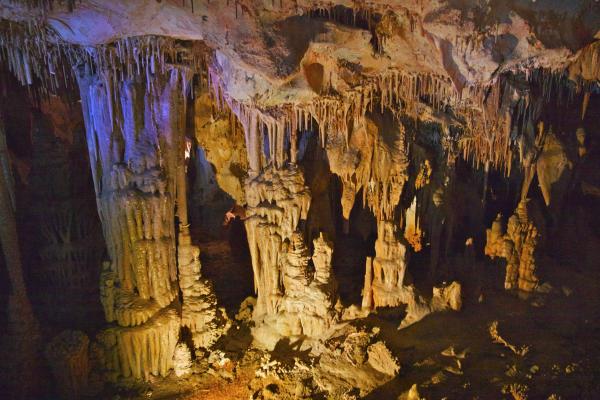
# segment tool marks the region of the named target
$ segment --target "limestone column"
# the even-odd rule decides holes
[[[116,322],[116,326],[110,327],[99,335],[99,341],[105,352],[106,367],[114,377],[118,375],[148,378],[149,374],[166,375],[172,365],[172,357],[179,335],[179,317],[172,303],[178,295],[175,224],[175,205],[177,194],[177,181],[181,179],[182,142],[184,137],[185,92],[188,76],[183,68],[167,66],[162,72],[131,76],[122,80],[112,79],[111,71],[90,72],[90,68],[82,67],[77,70],[85,121],[88,150],[93,174],[99,212],[110,260],[102,274],[101,291],[107,322]],[[180,215],[186,224],[185,202],[180,201]]]

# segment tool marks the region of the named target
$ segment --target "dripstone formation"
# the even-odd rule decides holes
[[[526,399],[532,379],[532,398],[561,398],[552,390],[568,380],[565,398],[593,397],[600,387],[589,379],[590,358],[547,361],[570,352],[554,351],[557,337],[572,337],[578,345],[573,354],[595,355],[595,342],[579,331],[569,335],[550,315],[574,315],[573,309],[595,310],[600,187],[597,119],[600,114],[600,7],[596,1],[380,1],[239,0],[233,1],[0,0],[0,236],[7,273],[8,343],[13,343],[16,368],[5,375],[35,373],[34,360],[42,360],[62,397],[116,396],[129,389],[164,395],[251,398],[421,398],[492,398],[499,393]],[[494,343],[510,343],[498,334],[499,323],[542,337],[544,359],[516,349],[499,364]],[[586,332],[593,332],[597,320],[586,317]],[[550,304],[561,313],[531,311]],[[96,322],[90,297],[105,320]],[[38,319],[48,340],[39,341]],[[492,321],[493,330],[482,329],[481,320]],[[17,398],[32,394],[11,387]],[[90,176],[77,171],[89,163]],[[582,294],[571,298],[574,285]]]

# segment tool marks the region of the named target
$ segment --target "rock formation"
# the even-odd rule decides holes
[[[189,328],[192,334],[192,339],[195,347],[208,349],[216,342],[218,338],[228,330],[230,325],[224,308],[217,308],[217,300],[210,282],[205,278],[201,278],[201,264],[199,258],[200,249],[190,243],[191,239],[188,235],[182,233],[179,237],[178,256],[179,284],[182,294],[183,303],[181,314],[181,325]]]
[[[336,300],[336,286],[332,273],[332,243],[328,242],[322,235],[313,241],[314,251],[312,257],[313,273],[309,269],[309,264],[311,257],[300,233],[294,233],[290,239],[283,244],[281,265],[282,275],[282,291],[274,313],[268,314],[258,321],[253,333],[256,343],[267,348],[273,349],[279,339],[300,340],[321,340],[326,339],[334,332],[338,320],[338,316],[335,310]]]
[[[376,335],[365,332],[355,332],[348,335],[342,343],[332,343],[328,349],[323,353],[315,370],[315,380],[319,386],[338,398],[344,395],[349,395],[353,390],[358,389],[360,396],[365,396],[375,388],[392,379],[398,374],[401,366],[382,341],[376,341]]]
[[[190,350],[185,343],[180,343],[176,346],[173,358],[174,372],[177,377],[181,377],[189,374],[192,366],[191,354]]]
[[[254,283],[257,296],[257,303],[254,313],[256,319],[261,316],[277,313],[283,289],[280,284],[282,277],[282,256],[286,254],[283,246],[285,241],[291,241],[293,235],[296,231],[300,220],[306,220],[310,201],[310,194],[305,186],[302,173],[298,168],[291,166],[286,169],[277,169],[273,166],[269,166],[259,175],[255,177],[249,177],[245,188],[247,205],[245,222],[254,274]]]
[[[349,332],[346,328],[405,311],[395,322],[403,328],[438,310],[459,310],[470,295],[482,302],[493,284],[485,276],[483,254],[507,259],[505,288],[531,292],[539,288],[539,251],[564,262],[560,249],[546,249],[541,238],[579,248],[571,236],[586,236],[585,259],[595,261],[596,218],[585,219],[600,198],[596,128],[592,121],[599,115],[600,43],[600,10],[595,0],[551,1],[307,1],[232,1],[0,0],[0,91],[11,96],[17,82],[28,88],[15,101],[42,112],[28,128],[5,100],[12,133],[6,141],[0,131],[0,236],[10,283],[10,316],[16,336],[37,337],[37,329],[27,294],[17,234],[17,219],[29,219],[40,246],[29,245],[26,264],[33,277],[38,270],[52,288],[42,293],[56,303],[71,290],[87,287],[100,268],[100,302],[107,323],[90,343],[90,371],[111,382],[145,379],[150,387],[171,372],[193,386],[209,352],[208,369],[226,381],[252,363],[253,352],[274,351],[257,371],[293,358],[303,380],[315,368],[313,387],[299,381],[299,396],[364,396],[398,374],[399,366],[390,349],[366,332]],[[229,272],[219,271],[208,256],[202,274],[201,247],[223,238],[222,222],[238,219],[240,241],[247,239],[250,260],[240,261],[240,269],[251,263],[256,298],[247,298],[233,322],[219,305],[232,305],[213,290],[222,279],[236,291]],[[67,148],[75,149],[77,118],[69,118],[68,102],[81,107],[96,205],[107,251],[97,237],[90,217],[77,204]],[[75,396],[83,391],[87,342],[78,335],[64,335],[52,342],[47,353],[60,386]],[[15,199],[7,146],[18,149],[21,175],[37,205],[37,216],[15,217]],[[464,384],[446,397],[489,397],[482,385]],[[488,217],[518,205],[504,229],[500,215],[485,233]],[[254,395],[275,398],[278,384],[265,383]],[[56,128],[53,137],[45,137],[40,124],[48,118]],[[33,344],[22,353],[35,360]],[[298,360],[305,356],[313,362],[311,369]],[[415,385],[406,396],[421,397]],[[527,198],[543,209],[530,210]],[[459,360],[455,375],[464,373]]]
[[[505,289],[519,289],[525,292],[531,292],[537,287],[539,280],[536,274],[536,251],[539,233],[529,216],[527,207],[527,200],[521,200],[514,214],[509,218],[506,232],[502,225],[501,215],[498,215],[491,228],[486,231],[487,239],[484,253],[492,258],[501,257],[507,259],[505,285]]]
[[[56,110],[65,111],[66,106],[62,101],[55,99],[42,107],[43,112],[36,111],[32,113],[32,141],[33,151],[28,179],[29,197],[28,211],[39,234],[27,245],[35,247],[38,257],[33,261],[41,265],[36,271],[35,278],[48,284],[49,290],[43,293],[44,313],[55,321],[68,320],[83,324],[89,318],[90,304],[97,304],[98,288],[97,282],[100,265],[105,248],[95,206],[95,199],[91,190],[92,184],[87,163],[81,152],[85,150],[84,144],[72,142],[77,130],[72,125],[77,126],[79,118],[81,132],[83,123],[81,118],[62,116],[66,121],[55,121],[61,117]],[[47,154],[56,154],[52,159],[48,159]]]
[[[406,315],[399,327],[405,327],[420,320],[432,312],[447,310],[460,310],[462,306],[462,300],[461,285],[457,282],[452,282],[449,286],[433,287],[433,296],[431,300],[424,298],[413,284],[408,284],[404,282],[406,270],[406,247],[399,237],[392,222],[379,222],[378,227],[378,236],[375,245],[376,257],[372,259],[368,257],[366,263],[365,282],[363,292],[362,306],[364,311],[368,311],[381,307],[397,307],[406,304]]]
[[[219,313],[212,288],[200,275],[199,249],[191,244],[188,229],[185,176],[183,171],[185,120],[185,96],[190,81],[186,69],[162,65],[160,71],[154,68],[154,58],[144,77],[133,75],[122,82],[113,81],[115,71],[105,70],[95,74],[91,73],[89,64],[82,65],[78,75],[87,132],[88,146],[99,208],[110,259],[101,276],[101,296],[107,322],[117,321],[118,326],[109,328],[99,336],[99,342],[106,354],[100,357],[107,369],[125,376],[148,379],[150,374],[165,376],[172,366],[173,352],[179,336],[180,318],[173,303],[180,287],[183,295],[181,325],[190,327],[196,347],[210,347],[227,327],[220,323],[226,320]],[[175,225],[176,205],[180,226],[179,244],[176,252],[176,230]],[[133,51],[113,48],[106,51],[115,53]]]

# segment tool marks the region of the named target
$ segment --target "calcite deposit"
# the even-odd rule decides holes
[[[336,301],[336,283],[332,274],[332,244],[325,239],[322,235],[313,241],[314,250],[312,257],[300,234],[292,234],[290,241],[284,244],[285,248],[283,252],[285,258],[281,261],[282,273],[282,293],[277,303],[275,311],[259,319],[255,315],[257,326],[253,331],[256,344],[272,349],[280,339],[285,338],[295,341],[300,340],[325,340],[334,333],[339,317],[338,313],[335,309]],[[311,257],[314,268],[312,276],[309,272],[309,261]]]
[[[526,292],[532,292],[537,286],[540,280],[536,275],[536,250],[538,243],[539,232],[529,217],[527,207],[527,200],[522,200],[509,220],[505,231],[500,213],[493,223],[491,228],[486,231],[487,239],[485,250],[485,254],[491,257],[501,257],[507,260],[506,266],[505,289],[519,289]]]
[[[560,387],[565,398],[595,398],[600,389],[589,366],[597,364],[596,292],[600,184],[597,118],[600,114],[600,7],[597,0],[432,1],[192,0],[0,0],[0,240],[8,279],[4,288],[9,328],[1,359],[14,360],[16,368],[6,367],[6,381],[46,368],[53,380],[37,397],[119,397],[185,396],[215,398],[496,398],[501,396],[551,398]],[[540,340],[540,350],[527,363],[543,364],[544,372],[510,356],[525,357],[484,321],[497,321],[521,342]],[[7,391],[13,398],[34,398],[33,387],[21,390],[12,383]],[[588,368],[567,384],[557,371],[574,374],[577,362]],[[507,358],[490,339],[513,350]],[[452,349],[468,347],[474,361]],[[563,325],[566,320],[583,329],[571,332]],[[574,322],[580,309],[584,324]]]

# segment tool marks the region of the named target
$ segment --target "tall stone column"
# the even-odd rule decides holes
[[[176,249],[175,210],[177,178],[185,127],[184,88],[187,84],[185,70],[169,66],[161,73],[134,76],[121,80],[113,80],[107,70],[92,74],[84,66],[77,71],[86,126],[87,142],[97,198],[97,204],[108,250],[109,262],[105,263],[101,278],[101,298],[107,322],[117,322],[98,336],[104,365],[114,378],[119,375],[148,378],[149,374],[166,376],[172,365],[172,357],[179,335],[180,320],[173,303],[178,294]]]

